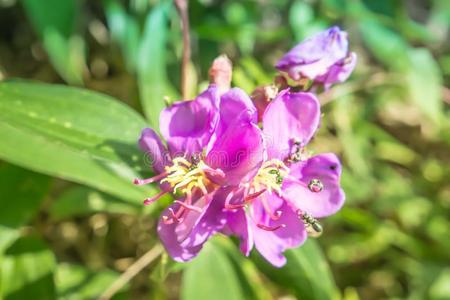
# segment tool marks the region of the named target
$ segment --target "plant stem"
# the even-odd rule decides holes
[[[109,300],[126,284],[141,271],[159,256],[163,251],[162,245],[157,244],[130,266],[125,272],[106,289],[98,299],[99,300]]]
[[[189,65],[191,53],[190,39],[189,32],[188,4],[189,0],[174,0],[176,6],[181,19],[182,32],[183,38],[183,52],[182,56],[181,77],[181,91],[183,100],[187,100],[188,94],[188,81]]]

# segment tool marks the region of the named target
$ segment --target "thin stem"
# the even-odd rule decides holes
[[[183,52],[182,56],[181,77],[181,87],[182,99],[187,100],[188,94],[188,81],[189,65],[191,53],[190,39],[189,32],[188,4],[189,0],[175,0],[175,4],[181,19],[182,32],[183,38]]]
[[[377,73],[369,78],[363,81],[345,83],[338,86],[334,87],[318,96],[322,106],[339,98],[356,92],[364,89],[368,89],[383,85],[392,84],[392,85],[401,84],[401,79],[396,76],[388,75],[383,74],[385,73]]]
[[[99,300],[109,300],[126,284],[141,271],[153,261],[161,254],[163,253],[163,249],[161,245],[157,244],[130,266],[124,273],[108,287],[98,299]]]

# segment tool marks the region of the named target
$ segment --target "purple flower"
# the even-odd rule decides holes
[[[311,139],[319,126],[320,114],[320,105],[316,97],[310,93],[294,93],[284,90],[269,104],[263,116],[262,122],[267,154],[258,172],[249,180],[241,182],[240,189],[233,189],[225,200],[225,207],[228,211],[227,223],[222,232],[229,234],[236,234],[241,240],[241,251],[247,256],[253,246],[270,262],[276,266],[281,266],[287,261],[282,254],[286,249],[297,247],[304,242],[309,232],[312,234],[321,232],[321,228],[316,219],[333,214],[342,207],[345,197],[339,185],[341,170],[340,162],[334,154],[324,154],[308,157],[304,147]],[[249,106],[246,111],[254,111]]]
[[[349,53],[348,48],[348,44],[347,33],[334,26],[307,39],[293,48],[287,53],[277,62],[275,67],[279,70],[288,74],[294,81],[298,81],[303,78],[307,78],[315,82],[324,84],[325,88],[329,88],[333,83],[345,81],[351,74],[356,64],[357,58],[354,52]]]
[[[228,122],[220,119],[220,115],[227,112],[227,101],[231,101],[241,104],[250,99],[234,99],[247,96],[239,89],[232,89],[221,97],[226,101],[220,101],[219,92],[215,85],[211,85],[207,90],[198,96],[195,100],[178,102],[165,109],[160,116],[160,130],[167,143],[167,149],[155,131],[149,128],[144,129],[138,144],[150,157],[155,176],[147,179],[136,179],[135,184],[159,183],[162,191],[151,198],[145,199],[144,204],[149,205],[168,192],[173,193],[177,198],[171,206],[164,210],[158,225],[159,236],[168,253],[177,261],[187,261],[195,257],[209,237],[223,228],[226,221],[227,211],[223,210],[227,195],[231,193],[239,183],[247,178],[248,174],[256,174],[262,162],[264,148],[261,130],[246,116],[245,110],[233,120]]]

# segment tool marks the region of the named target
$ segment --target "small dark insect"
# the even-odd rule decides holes
[[[323,229],[319,222],[313,217],[307,213],[305,212],[304,212],[300,214],[300,216],[303,221],[305,225],[305,227],[309,235],[313,237],[317,237],[321,235],[323,231]]]
[[[318,179],[313,179],[309,182],[308,186],[309,190],[315,193],[318,193],[322,191],[324,187],[322,182]]]
[[[198,164],[201,160],[201,154],[199,153],[195,153],[191,155],[191,163],[195,165],[199,165]]]

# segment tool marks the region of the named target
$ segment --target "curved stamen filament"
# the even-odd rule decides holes
[[[268,231],[274,231],[280,228],[283,228],[287,226],[285,224],[281,224],[276,226],[273,226],[273,227],[258,223],[257,226],[258,228]]]
[[[195,211],[199,213],[202,213],[202,209],[198,207],[188,204],[178,200],[174,201],[179,204],[184,208],[190,210]]]
[[[281,216],[282,212],[279,210],[274,213],[272,213],[272,211],[268,203],[267,202],[267,198],[263,195],[260,200],[262,204],[265,211],[269,217],[273,220],[278,220]]]
[[[150,198],[145,199],[143,203],[143,204],[147,206],[156,201],[168,192],[162,191],[160,192],[156,195]]]
[[[143,179],[135,178],[133,182],[136,185],[142,185],[151,183],[156,182],[167,176],[169,174],[166,172],[164,172],[160,174],[146,179]]]
[[[243,203],[232,204],[230,203],[232,199],[235,195],[235,192],[230,192],[232,193],[228,194],[225,200],[225,208],[229,210],[233,210],[245,207],[246,203],[245,202]]]
[[[174,212],[172,208],[170,208],[168,209],[171,214],[171,218],[167,217],[168,216],[163,216],[163,222],[168,225],[171,224],[175,223],[173,222],[181,223],[183,220],[183,218],[178,217]]]
[[[248,195],[244,198],[244,201],[248,203],[249,202],[257,198],[262,194],[268,190],[265,189],[263,189],[259,191]]]

